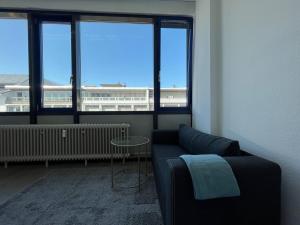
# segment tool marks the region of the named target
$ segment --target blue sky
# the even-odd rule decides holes
[[[136,24],[93,22],[81,22],[80,26],[81,56],[81,80],[83,85],[99,85],[103,83],[125,83],[129,86],[138,87],[153,87],[153,26],[150,24]],[[55,25],[45,23],[43,26],[43,69],[45,78],[61,84],[68,84],[71,73],[71,57],[70,26],[65,24]],[[27,25],[25,20],[4,20],[3,18],[0,22],[0,74],[28,74],[27,31]],[[170,87],[174,85],[181,87],[185,86],[186,82],[186,31],[182,29],[162,29],[161,34],[162,38],[161,43],[162,47],[161,56],[161,87]]]
[[[1,32],[0,39],[0,74],[28,74],[28,49],[27,24],[25,20],[12,20],[0,19],[0,34]]]

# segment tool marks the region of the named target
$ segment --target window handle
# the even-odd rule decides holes
[[[159,69],[158,76],[158,81],[160,84],[160,71]]]
[[[72,86],[74,76],[72,74],[70,77],[70,83]]]

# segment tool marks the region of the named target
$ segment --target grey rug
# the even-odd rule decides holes
[[[30,187],[15,196],[0,206],[0,224],[11,225],[112,225],[162,225],[160,212],[157,199],[153,177],[150,175],[145,181],[140,192],[135,188],[121,188],[117,186],[130,186],[136,182],[137,176],[136,172],[129,172],[125,174],[119,174],[116,178],[116,188],[112,190],[111,187],[110,166],[101,164],[98,166],[83,168],[58,168],[50,169],[46,176],[35,183]]]

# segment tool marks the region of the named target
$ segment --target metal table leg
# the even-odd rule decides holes
[[[113,151],[114,147],[114,145],[111,150],[111,187],[114,188],[114,173],[113,162],[114,164],[113,159],[113,155],[114,157],[113,153],[114,149]]]
[[[141,175],[141,167],[140,163],[142,163],[140,161],[141,149],[138,150],[140,151],[137,151],[138,155],[138,179],[139,193],[141,188],[140,189],[141,184],[140,186],[141,181],[140,183]],[[142,147],[138,147],[140,148]]]

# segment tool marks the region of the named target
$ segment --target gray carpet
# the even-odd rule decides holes
[[[58,168],[50,169],[46,176],[41,179],[0,206],[0,224],[11,225],[112,225],[162,225],[161,218],[153,177],[151,175],[145,180],[140,193],[136,188],[126,189],[119,187],[121,186],[132,185],[136,180],[137,174],[132,170],[125,174],[121,174],[116,177],[116,187],[113,191],[111,188],[110,169],[108,165],[99,164],[98,166],[83,168]]]

